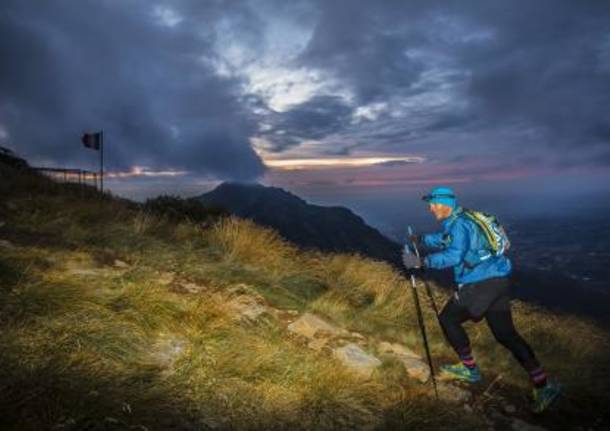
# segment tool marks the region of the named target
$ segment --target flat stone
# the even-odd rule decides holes
[[[115,259],[113,263],[113,266],[119,268],[129,268],[129,264],[121,260],[117,259]]]
[[[516,408],[514,405],[510,404],[506,403],[508,404],[503,404],[502,407],[503,411],[508,414],[512,414],[516,413]]]
[[[410,377],[415,379],[422,383],[424,383],[428,381],[430,377],[430,371],[429,366],[419,359],[407,357],[400,357],[398,358],[403,365],[407,373]]]
[[[180,286],[189,293],[194,294],[200,293],[201,291],[205,290],[205,287],[191,282],[182,282],[184,283],[180,283]]]
[[[162,272],[159,276],[157,280],[158,283],[162,285],[167,285],[171,284],[174,280],[175,276],[175,273],[171,272]]]
[[[320,339],[315,339],[309,342],[308,344],[308,348],[309,348],[316,351],[320,351],[326,346],[328,342],[328,338],[318,338]]]
[[[375,369],[383,364],[378,358],[365,352],[356,344],[351,343],[333,350],[333,356],[340,361],[347,367],[364,377],[370,377]]]
[[[257,319],[268,311],[267,306],[260,304],[257,300],[257,298],[246,295],[241,295],[231,300],[228,304],[237,315],[240,320],[253,321]]]
[[[150,353],[155,362],[164,368],[171,369],[176,359],[183,353],[186,344],[183,339],[170,335],[161,335],[152,346]]]
[[[288,326],[288,330],[292,332],[303,336],[310,339],[314,339],[317,335],[315,334],[332,336],[341,333],[337,328],[317,316],[310,313],[305,313],[295,321]]]
[[[430,370],[428,365],[422,361],[422,357],[401,344],[382,341],[378,344],[377,349],[380,354],[394,358],[402,363],[408,375],[422,383],[427,382],[430,377]]]
[[[107,273],[104,269],[86,268],[74,268],[66,271],[67,273],[71,275],[82,276],[102,276],[107,275]]]
[[[384,354],[395,355],[401,357],[412,358],[421,360],[422,357],[405,346],[397,343],[391,343],[383,341],[378,344],[377,350],[378,348],[379,353]]]

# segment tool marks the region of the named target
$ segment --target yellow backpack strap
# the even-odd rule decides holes
[[[485,221],[481,219],[481,215],[479,212],[467,209],[464,209],[463,213],[478,226],[480,227],[486,238],[489,244],[492,248],[494,252],[499,248],[494,235],[490,230],[489,227]]]

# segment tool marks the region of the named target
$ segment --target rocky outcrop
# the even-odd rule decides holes
[[[288,326],[289,331],[313,340],[317,337],[329,337],[336,336],[344,332],[335,326],[329,323],[317,316],[310,313],[305,313],[295,321]]]
[[[392,357],[402,363],[408,375],[422,383],[424,383],[428,381],[431,375],[429,366],[423,362],[421,356],[404,346],[396,343],[391,343],[383,341],[378,344],[378,350],[380,354],[388,357]]]
[[[361,347],[354,343],[350,343],[342,347],[333,350],[333,356],[341,362],[345,366],[356,373],[364,377],[370,377],[376,368],[380,366],[382,363],[378,358],[365,352]]]

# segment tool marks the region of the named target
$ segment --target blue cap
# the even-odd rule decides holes
[[[444,186],[440,186],[433,188],[429,195],[425,195],[421,198],[428,203],[438,203],[446,205],[452,208],[455,208],[457,204],[456,200],[456,196],[454,192],[451,188]]]

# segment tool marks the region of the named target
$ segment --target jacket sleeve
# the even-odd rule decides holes
[[[441,248],[443,245],[443,232],[440,232],[436,233],[426,234],[422,235],[422,241],[424,245],[428,248]]]
[[[468,231],[463,223],[457,222],[453,224],[451,231],[451,241],[447,248],[439,252],[430,254],[425,257],[423,263],[425,267],[436,269],[441,269],[455,266],[462,262],[468,249],[469,235]]]

